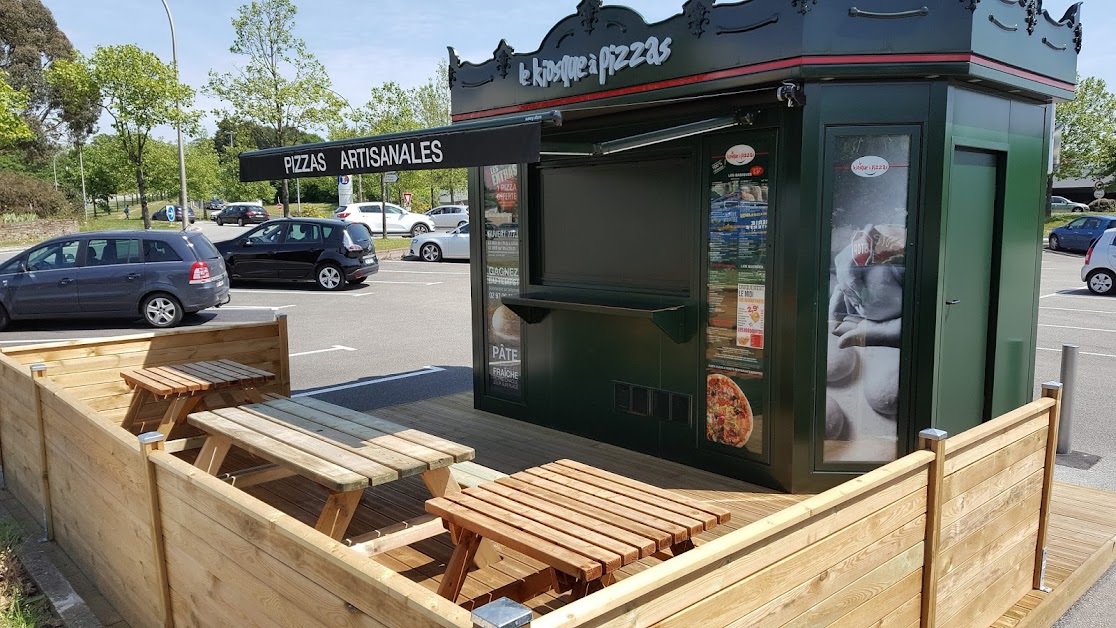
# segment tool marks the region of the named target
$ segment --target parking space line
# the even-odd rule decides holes
[[[1093,313],[1112,314],[1116,315],[1116,311],[1111,311],[1091,310],[1072,308],[1062,308],[1041,306],[1039,309],[1042,310],[1047,310],[1068,311],[1072,312]]]
[[[1040,296],[1039,299],[1045,299],[1051,297],[1077,298],[1090,299],[1095,299],[1099,297],[1085,294],[1067,294],[1062,292],[1058,292]]]
[[[372,385],[390,381],[392,381],[445,371],[444,367],[426,366],[422,370],[396,375],[388,376],[367,381],[340,385],[294,394],[290,397],[295,398],[311,396]]]
[[[425,286],[438,285],[445,282],[430,282],[408,281],[367,281],[368,284],[380,284],[421,285]]]
[[[1082,355],[1098,357],[1116,358],[1116,355],[1081,351],[1079,354]],[[1042,347],[1037,347],[1037,350],[1042,351],[1056,352],[1061,353],[1063,349],[1058,349]]]
[[[448,275],[465,276],[469,276],[470,272],[430,271],[397,270],[391,270],[381,269],[378,273],[393,273],[416,274]]]
[[[257,306],[235,305],[225,305],[219,309],[232,310],[263,310],[276,311],[288,308],[296,307],[296,305],[268,306]]]
[[[333,345],[332,347],[324,349],[314,350],[295,353],[290,353],[289,357],[296,357],[335,351],[355,351],[358,349],[340,345]]]
[[[1075,330],[1097,332],[1116,333],[1116,330],[1112,329],[1086,328],[1082,327],[1068,326],[1044,324],[1038,324],[1037,327],[1044,327]]]

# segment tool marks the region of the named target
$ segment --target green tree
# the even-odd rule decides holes
[[[127,158],[118,139],[112,135],[100,134],[91,138],[82,149],[85,175],[86,193],[95,205],[99,205],[108,211],[110,199],[118,194],[131,191],[135,184]],[[77,149],[72,149],[58,159],[58,176],[61,184],[73,198],[80,199],[81,187],[81,174]]]
[[[229,51],[245,58],[243,66],[234,73],[210,73],[209,91],[228,103],[228,110],[218,113],[267,128],[272,135],[275,147],[289,145],[295,140],[295,131],[327,127],[338,119],[342,102],[331,90],[331,81],[324,67],[307,49],[304,41],[294,35],[296,8],[290,0],[260,0],[241,6],[237,15],[232,21],[236,36]],[[288,179],[281,182],[281,196],[285,217],[290,213]]]
[[[25,160],[42,161],[50,155],[49,146],[66,135],[80,143],[92,130],[100,113],[99,103],[96,99],[84,98],[87,94],[68,92],[49,79],[49,72],[56,63],[75,58],[75,52],[67,37],[58,27],[50,10],[45,7],[40,0],[0,0],[0,69],[8,73],[10,85],[28,96],[22,114],[33,135],[18,146]]]
[[[217,193],[229,202],[259,200],[268,202],[275,197],[275,187],[267,181],[245,182],[240,182],[238,153],[257,149],[250,134],[233,134],[231,143],[224,146],[218,155]]]
[[[26,91],[16,90],[6,80],[5,74],[0,70],[0,148],[13,146],[20,142],[34,140],[34,134],[22,115],[28,104],[29,97]]]
[[[1087,77],[1079,81],[1074,100],[1056,106],[1056,123],[1062,130],[1060,164],[1054,176],[1061,179],[1070,178],[1101,177],[1111,173],[1113,168],[1111,157],[1116,127],[1116,96],[1109,92],[1105,80],[1094,77]]]
[[[151,228],[147,198],[148,180],[146,170],[152,131],[156,126],[181,124],[186,133],[197,126],[200,115],[176,104],[190,102],[194,95],[194,90],[178,81],[173,67],[162,62],[157,56],[134,45],[98,47],[87,61],[80,61],[81,65],[71,66],[64,82],[71,89],[97,91],[104,110],[110,116],[116,137],[131,168],[139,195],[144,228]],[[160,186],[165,190],[173,188],[175,184],[168,182]]]
[[[194,141],[187,145],[185,152],[185,157],[187,176],[187,190],[191,198],[204,202],[218,192],[220,164],[217,153],[214,149],[212,140],[205,138]]]

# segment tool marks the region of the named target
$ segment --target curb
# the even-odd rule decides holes
[[[0,522],[11,523],[27,537],[15,550],[16,555],[30,578],[38,588],[48,599],[55,613],[61,620],[63,625],[72,628],[98,628],[104,626],[62,573],[49,559],[40,544],[46,541],[38,536],[39,530],[29,530],[14,517],[5,503],[9,495],[0,500]]]

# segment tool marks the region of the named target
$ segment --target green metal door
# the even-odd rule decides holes
[[[988,365],[994,363],[989,341],[992,305],[995,301],[994,259],[998,240],[996,236],[998,161],[996,153],[956,148],[952,162],[949,189],[949,202],[945,212],[945,234],[943,272],[943,310],[939,341],[938,379],[935,408],[936,426],[953,434],[988,418]]]

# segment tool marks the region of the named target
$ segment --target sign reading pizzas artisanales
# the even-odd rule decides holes
[[[519,63],[519,83],[526,87],[547,87],[560,82],[565,88],[590,76],[596,76],[600,85],[605,85],[610,77],[623,70],[643,65],[660,66],[670,58],[672,38],[666,37],[661,40],[653,35],[644,40],[623,44],[602,46],[598,53],[578,56],[565,55],[556,60],[532,58],[530,66],[525,63]]]

